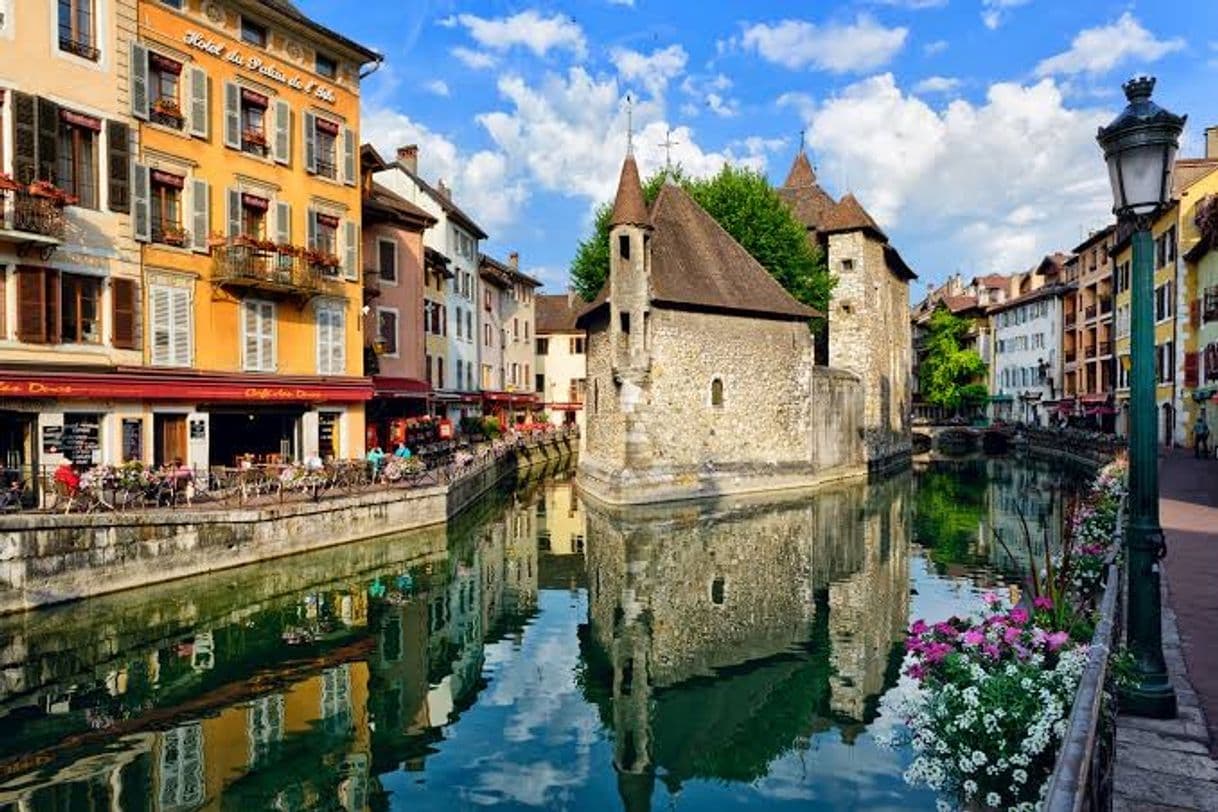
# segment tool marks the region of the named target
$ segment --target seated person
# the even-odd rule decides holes
[[[394,453],[394,456],[404,459],[409,459],[412,455],[411,450],[403,443],[399,443]]]

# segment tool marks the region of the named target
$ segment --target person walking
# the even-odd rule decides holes
[[[1198,417],[1193,428],[1195,458],[1209,457],[1210,453],[1210,448],[1208,440],[1209,433],[1209,429],[1204,411]]]

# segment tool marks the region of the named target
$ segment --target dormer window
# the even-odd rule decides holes
[[[265,47],[267,42],[267,31],[266,27],[251,20],[245,17],[241,17],[241,38],[244,42],[261,47]]]
[[[318,74],[327,78],[334,79],[337,74],[337,64],[336,60],[319,52],[315,58],[315,69]]]

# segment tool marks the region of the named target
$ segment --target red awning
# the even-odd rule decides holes
[[[1081,394],[1080,400],[1084,404],[1099,404],[1106,403],[1109,399],[1109,395],[1100,393]]]
[[[110,373],[13,373],[5,370],[0,378],[0,397],[23,397],[53,399],[91,399],[153,401],[192,401],[250,403],[362,402],[372,398],[373,390],[370,378],[350,377],[260,376],[237,374],[210,374],[137,372],[125,371]]]
[[[490,392],[483,392],[482,395],[483,400],[494,403],[499,403],[509,405],[529,405],[537,403],[535,395],[528,393]]]
[[[407,397],[418,398],[427,398],[430,393],[430,385],[424,380],[400,377],[373,376],[374,396],[397,398]]]

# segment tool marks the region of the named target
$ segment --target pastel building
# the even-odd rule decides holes
[[[534,357],[534,291],[541,283],[519,270],[519,257],[515,255],[505,263],[484,254],[480,258],[479,272],[481,291],[481,355],[483,414],[497,416],[504,426],[526,419],[536,405],[535,380],[532,376]]]
[[[585,423],[585,405],[587,385],[586,334],[575,322],[583,305],[582,299],[572,293],[556,295],[538,295],[535,302],[536,318],[536,378],[535,385],[540,409],[548,414],[550,422],[556,425],[575,425],[579,427],[582,442]]]

